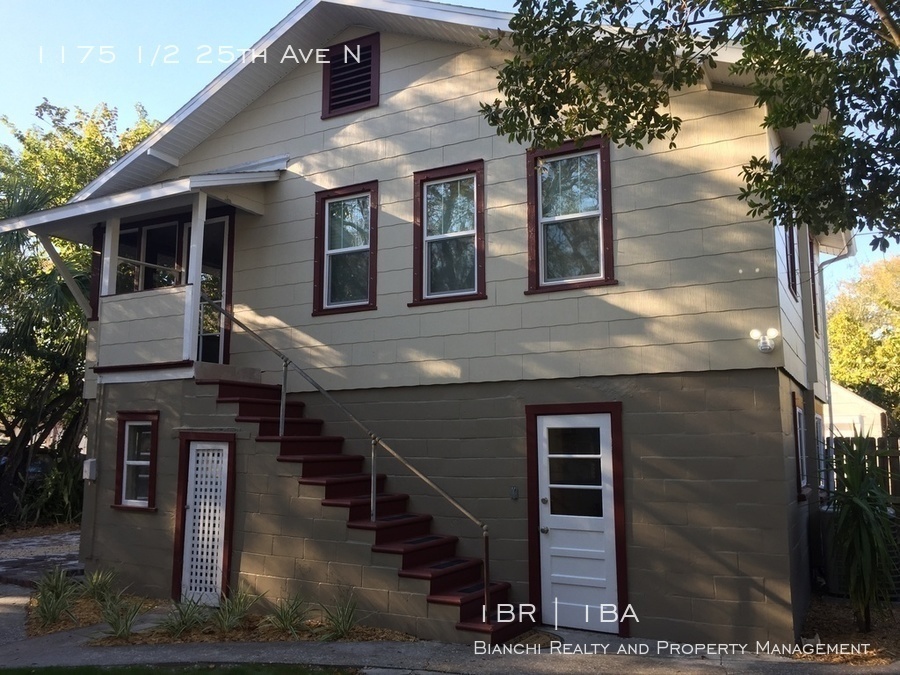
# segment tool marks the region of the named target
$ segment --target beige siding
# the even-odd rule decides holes
[[[524,148],[497,136],[478,113],[478,102],[495,99],[495,70],[503,54],[393,35],[382,35],[381,103],[377,108],[322,121],[320,66],[301,66],[189,155],[172,175],[202,171],[285,152],[291,157],[285,178],[268,188],[265,216],[238,218],[234,278],[234,306],[241,320],[259,328],[329,387],[346,388],[614,374],[780,366],[780,353],[761,356],[747,336],[750,330],[779,323],[771,226],[747,219],[745,204],[738,202],[741,165],[752,155],[767,152],[767,139],[752,97],[697,88],[673,97],[672,111],[684,120],[677,150],[656,142],[644,152],[613,148],[611,170],[616,286],[527,296],[526,167]],[[475,159],[485,159],[487,300],[412,308],[412,172]],[[375,311],[312,318],[314,192],[370,180],[379,180],[378,297]],[[233,359],[238,364],[278,368],[275,361],[260,356],[256,345],[238,335],[233,342]]]
[[[100,343],[97,360],[99,366],[115,366],[180,361],[183,357],[184,316],[185,312],[185,286],[101,298]]]

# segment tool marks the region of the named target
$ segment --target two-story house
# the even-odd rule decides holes
[[[722,63],[701,86],[673,94],[671,111],[684,119],[676,150],[655,143],[645,150],[611,147],[601,137],[553,149],[525,148],[496,135],[479,113],[479,103],[496,98],[496,71],[509,54],[489,48],[482,36],[508,24],[508,14],[413,0],[306,0],[149,137],[64,206],[0,224],[0,231],[20,228],[93,246],[95,264],[85,396],[91,409],[81,557],[89,569],[110,567],[137,593],[209,602],[241,583],[271,602],[298,592],[313,602],[331,603],[340,588],[352,587],[369,621],[429,638],[467,641],[498,629],[483,617],[484,524],[489,535],[490,602],[511,604],[539,623],[676,641],[794,641],[809,600],[808,494],[822,399],[821,301],[814,282],[819,252],[839,250],[841,237],[815,237],[752,220],[739,200],[741,164],[800,133],[766,133],[752,93]],[[371,472],[371,439],[330,400],[337,401],[456,502],[466,514],[379,447]],[[281,406],[282,355],[322,385],[327,397],[289,366]]]

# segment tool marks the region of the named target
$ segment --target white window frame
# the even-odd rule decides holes
[[[151,443],[150,454],[152,458],[153,451],[152,447],[153,439],[153,425],[151,421],[125,421],[125,434],[122,464],[121,504],[125,506],[132,506],[145,507],[149,506],[149,499],[136,499],[128,497],[129,475],[129,470],[133,470],[134,467],[147,467],[149,472],[151,465],[151,460],[139,460],[129,459],[131,449],[130,445],[132,437],[131,430],[134,427],[145,427]]]
[[[179,221],[171,221],[137,228],[132,227],[120,229],[119,236],[139,232],[138,255],[138,260],[123,257],[120,252],[116,262],[116,270],[118,275],[119,265],[124,264],[130,265],[136,268],[135,277],[137,281],[137,288],[120,291],[116,286],[116,293],[138,292],[146,290],[146,269],[151,266],[159,267],[146,262],[147,248],[147,233],[151,230],[175,226],[175,238],[177,244]],[[180,285],[184,283],[184,265],[183,260],[175,260],[175,269],[171,269],[176,275],[175,285]],[[188,250],[185,246],[183,251]]]
[[[560,286],[588,281],[605,279],[604,242],[603,222],[602,167],[600,149],[592,149],[584,151],[569,153],[542,158],[537,164],[539,172],[545,165],[578,157],[592,155],[596,157],[597,169],[597,188],[598,208],[594,210],[570,213],[563,215],[548,217],[543,216],[543,173],[538,177],[536,214],[538,255],[538,273],[541,286]],[[547,280],[546,275],[547,255],[545,249],[545,225],[555,223],[563,223],[585,218],[596,218],[597,223],[599,272],[595,274],[567,277],[563,279]]]
[[[470,296],[477,293],[479,287],[478,250],[478,181],[475,172],[422,182],[422,226],[423,242],[421,254],[424,274],[422,297],[427,299],[444,298],[463,295]],[[466,231],[435,235],[429,235],[427,219],[428,207],[428,187],[437,184],[456,182],[469,179],[473,186],[472,209],[473,215],[472,228]],[[472,287],[453,291],[433,293],[429,292],[432,273],[429,260],[429,243],[463,237],[471,238],[473,243],[472,250],[474,274]]]
[[[352,301],[335,303],[330,301],[331,295],[332,276],[331,262],[333,257],[344,254],[365,252],[370,255],[372,242],[371,204],[372,196],[367,190],[358,193],[332,198],[325,200],[324,227],[324,270],[322,306],[327,309],[351,307],[359,305],[366,305],[370,304],[371,288],[371,269],[367,269],[367,292],[364,299]],[[360,246],[330,249],[330,214],[329,206],[333,203],[354,200],[364,196],[367,202],[366,214],[368,231],[367,244]]]

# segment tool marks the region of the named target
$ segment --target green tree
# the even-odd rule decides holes
[[[888,410],[888,433],[895,435],[900,433],[900,258],[892,258],[864,266],[859,280],[844,284],[836,298],[829,304],[828,313],[829,347],[833,380]]]
[[[900,37],[895,18],[900,8],[893,0],[590,0],[580,9],[573,0],[516,0],[517,13],[510,23],[511,34],[498,36],[492,44],[510,41],[514,52],[499,72],[500,99],[482,105],[482,112],[499,133],[513,140],[548,147],[602,133],[617,144],[638,147],[658,140],[674,144],[682,122],[668,111],[670,93],[697,85],[725,48],[739,43],[743,50],[731,70],[750,78],[757,105],[765,109],[764,128],[791,128],[814,120],[813,136],[797,148],[780,147],[777,158],[751,157],[744,166],[745,187],[741,196],[752,215],[789,225],[807,224],[816,232],[872,229],[876,234],[872,244],[885,250],[890,240],[900,242],[900,95],[898,88]]]
[[[77,487],[78,446],[84,432],[85,412],[82,400],[86,320],[72,294],[36,239],[23,231],[0,235],[0,377],[4,383],[0,407],[0,430],[7,439],[0,479],[0,522],[39,517],[71,518],[79,513],[77,499],[65,487]],[[150,133],[159,122],[149,120],[143,108],[138,106],[138,122],[120,135],[117,131],[117,111],[101,103],[90,113],[53,106],[45,99],[35,112],[46,128],[35,126],[23,131],[11,124],[5,117],[0,118],[22,147],[19,151],[0,145],[0,219],[11,218],[66,202],[79,190]],[[55,245],[84,293],[89,286],[90,252],[87,248],[58,240]],[[34,455],[52,439],[55,463],[41,491],[30,495],[26,469]]]

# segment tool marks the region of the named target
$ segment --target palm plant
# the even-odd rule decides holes
[[[832,498],[835,515],[834,533],[837,555],[846,580],[851,605],[860,631],[867,632],[871,630],[872,610],[889,612],[891,595],[894,589],[893,573],[898,557],[898,543],[893,530],[894,511],[891,507],[890,496],[886,489],[884,472],[878,469],[867,451],[868,441],[861,437],[853,437],[840,443],[835,459],[835,472],[837,488]]]

